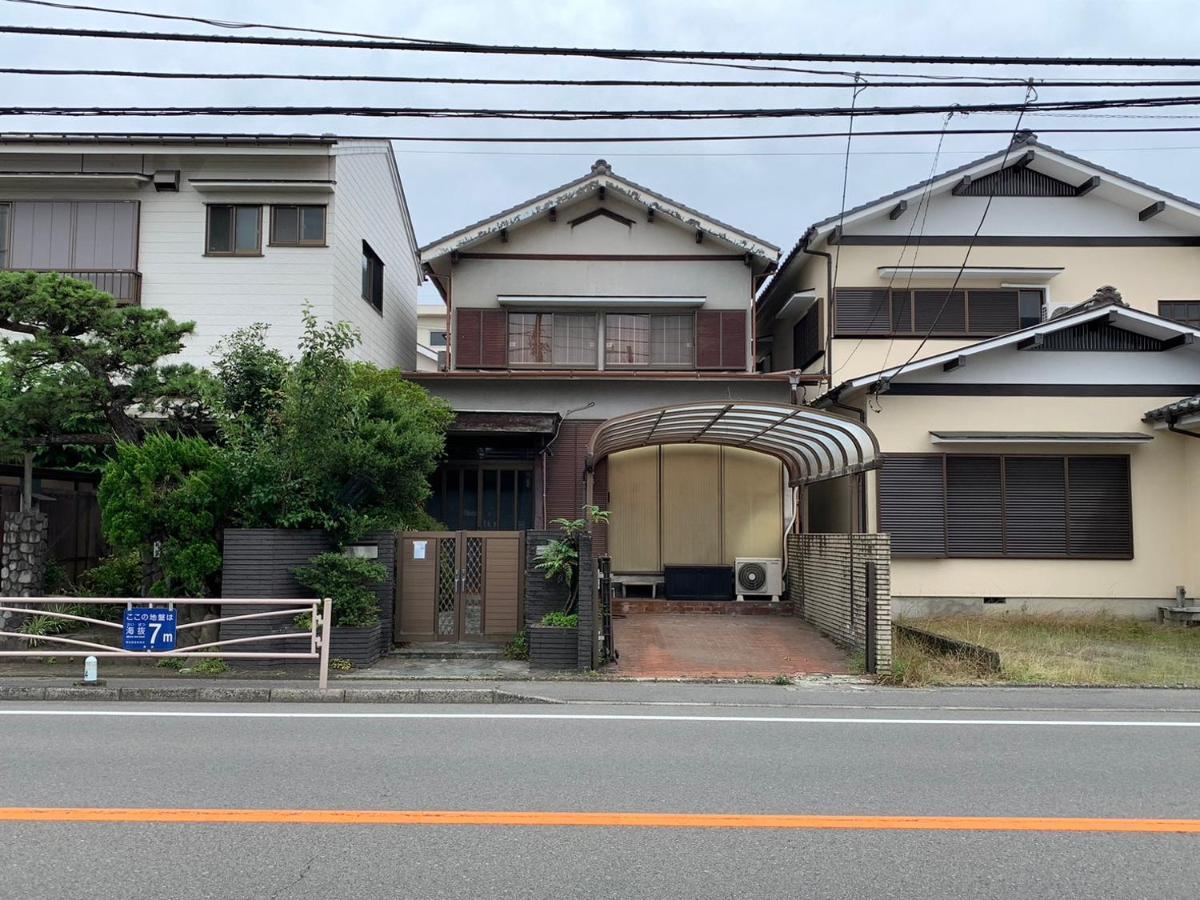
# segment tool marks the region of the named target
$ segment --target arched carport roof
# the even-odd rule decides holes
[[[870,429],[853,419],[808,407],[747,401],[708,401],[649,409],[608,419],[594,433],[588,448],[588,470],[609,454],[645,446],[695,443],[737,447],[762,452],[778,458],[787,470],[790,484],[794,486],[835,478],[877,467],[880,462],[879,444]]]

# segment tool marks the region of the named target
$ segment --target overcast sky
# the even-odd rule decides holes
[[[432,0],[426,3],[397,0],[203,0],[97,0],[104,5],[288,25],[473,42],[714,50],[1123,56],[1200,56],[1200,17],[1195,0],[908,0],[527,0]],[[813,221],[838,213],[843,186],[844,138],[683,145],[595,144],[564,146],[395,145],[418,238],[422,244],[586,172],[593,159],[604,156],[623,175],[788,249]],[[851,89],[522,88],[245,82],[188,82],[0,75],[0,102],[15,105],[354,105],[561,108],[664,108],[825,106],[849,104]],[[807,77],[792,73],[753,73],[713,67],[556,58],[198,45],[0,35],[0,65],[185,71],[234,71],[571,78],[711,79]],[[413,135],[604,135],[844,131],[845,119],[690,123],[427,121],[352,118],[44,119],[0,117],[3,131],[260,132]],[[1042,140],[1171,191],[1200,198],[1200,134],[1148,135],[1045,135]],[[854,139],[845,194],[849,207],[929,176],[938,137]],[[0,23],[67,25],[153,31],[214,31],[213,27],[35,7],[0,0]],[[1023,124],[1035,131],[1057,126],[1200,125],[1200,107],[1106,116],[1027,115]],[[1021,102],[1024,90],[867,89],[857,103]],[[1031,76],[1099,75],[1200,76],[1200,70],[1107,70],[924,67],[920,72]],[[1005,136],[947,138],[936,162],[939,172],[1005,145]],[[1044,87],[1040,99],[1196,93],[1200,88],[1081,89]],[[855,129],[942,127],[942,116],[859,120]],[[1012,128],[1015,113],[956,116],[949,127]]]

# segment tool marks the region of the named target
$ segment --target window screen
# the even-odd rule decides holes
[[[261,249],[261,207],[249,205],[213,205],[208,207],[208,230],[206,246],[207,253],[217,255],[258,255]]]
[[[326,207],[314,205],[302,206],[285,205],[272,207],[272,222],[271,243],[277,245],[325,245],[325,225]]]
[[[597,321],[595,314],[515,312],[508,314],[508,363],[515,365],[542,365],[581,368],[598,368]]]

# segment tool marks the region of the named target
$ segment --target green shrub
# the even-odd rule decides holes
[[[328,664],[330,669],[336,671],[351,671],[354,667],[353,662],[347,659],[341,658],[331,658]]]
[[[577,628],[579,623],[579,615],[574,613],[569,614],[558,611],[545,614],[539,623],[544,626],[563,628]]]
[[[96,566],[84,572],[79,578],[79,588],[81,595],[97,597],[138,597],[140,593],[142,574],[140,555],[136,551],[104,557]]]
[[[296,569],[293,573],[299,583],[313,591],[320,597],[332,599],[332,625],[344,627],[371,627],[379,622],[379,601],[373,589],[387,578],[385,566],[371,560],[329,552],[313,557],[309,566]]]
[[[522,631],[515,636],[504,648],[504,657],[511,660],[529,660],[529,653],[526,632]]]
[[[226,673],[229,669],[225,661],[219,658],[205,658],[196,663],[192,668],[195,673],[207,675],[217,675]]]
[[[186,662],[183,658],[177,657],[165,657],[158,660],[156,665],[161,668],[170,669],[177,671],[185,667]]]

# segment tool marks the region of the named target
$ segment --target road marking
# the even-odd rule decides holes
[[[1200,721],[1158,720],[1034,719],[979,719],[847,717],[746,716],[630,714],[449,712],[341,712],[186,710],[0,709],[0,716],[29,716],[148,718],[154,719],[179,718],[319,719],[436,720],[597,721],[757,724],[856,724],[860,725],[1058,727],[1164,728],[1200,728]]]
[[[17,807],[0,809],[0,822],[309,825],[476,826],[716,829],[986,831],[1100,832],[1200,834],[1200,820],[1093,818],[826,815],[771,815],[523,811],[449,811],[315,810],[168,808],[51,808]]]

